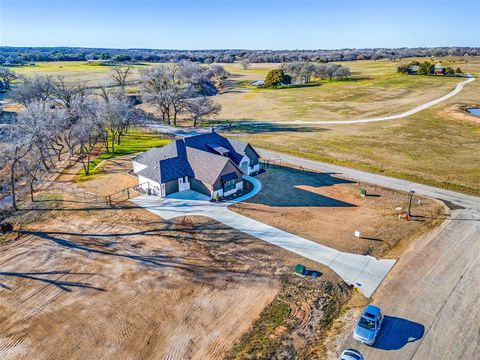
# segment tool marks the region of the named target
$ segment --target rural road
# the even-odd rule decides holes
[[[243,177],[254,185],[254,189],[245,195],[234,200],[226,202],[214,203],[210,202],[210,198],[202,194],[188,190],[170,195],[166,198],[144,195],[131,199],[132,202],[165,219],[170,219],[181,216],[191,215],[206,216],[237,230],[329,267],[347,283],[360,289],[366,297],[370,297],[382,282],[396,262],[392,259],[377,259],[371,256],[360,255],[342,252],[296,235],[276,228],[237,213],[229,210],[229,206],[254,196],[261,188],[261,183],[257,179],[247,176]]]
[[[367,347],[353,340],[351,336],[355,323],[347,323],[345,331],[341,337],[341,349],[351,347],[360,350],[366,359],[476,359],[480,351],[480,309],[478,302],[480,298],[480,198],[411,182],[368,173],[361,171],[304,159],[259,149],[259,153],[264,157],[283,161],[317,171],[330,172],[352,179],[402,191],[414,190],[418,194],[446,201],[452,209],[450,218],[434,231],[415,241],[412,245],[402,256],[373,295],[372,303],[380,306],[386,316],[382,332],[374,347]]]
[[[350,120],[327,120],[323,121],[319,120],[305,121],[300,120],[296,121],[263,121],[241,122],[237,122],[234,124],[255,125],[262,125],[274,123],[274,124],[293,125],[310,125],[314,124],[329,125],[334,125],[357,124],[386,121],[390,121],[407,117],[440,103],[456,95],[463,89],[465,85],[475,80],[475,77],[469,77],[468,79],[458,83],[452,91],[443,96],[404,112],[397,114],[382,117]]]

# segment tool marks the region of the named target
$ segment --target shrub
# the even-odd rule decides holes
[[[265,79],[264,86],[268,88],[280,86],[279,85],[291,84],[291,78],[290,76],[285,74],[283,70],[279,69],[274,69],[269,71]]]

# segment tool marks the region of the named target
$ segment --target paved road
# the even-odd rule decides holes
[[[265,224],[229,210],[228,206],[247,199],[257,193],[261,188],[261,184],[257,179],[246,176],[247,180],[254,184],[254,190],[248,194],[233,201],[225,203],[211,203],[208,197],[193,191],[183,191],[162,199],[158,197],[145,195],[132,199],[132,201],[164,219],[169,219],[180,216],[195,215],[207,216],[230,227],[277,246],[327,266],[337,273],[344,281],[360,289],[366,297],[370,297],[384,279],[395,263],[393,259],[377,259],[371,256],[366,256],[342,252],[319,244],[309,240]]]
[[[356,124],[376,122],[386,121],[390,121],[407,117],[440,103],[454,96],[464,89],[465,85],[475,80],[475,77],[469,77],[468,79],[457,84],[453,90],[447,94],[443,96],[404,112],[397,114],[382,117],[350,120],[336,120],[314,121],[316,120],[308,121],[304,121],[300,120],[296,121],[265,121],[243,122],[240,124],[261,125],[276,123],[286,125],[311,125],[315,124],[328,125],[335,125]]]
[[[266,158],[275,158],[313,170],[336,173],[354,180],[365,182],[403,191],[415,190],[419,194],[448,201],[450,206],[457,209],[451,211],[451,218],[447,220],[435,231],[415,241],[413,245],[400,259],[374,294],[372,302],[380,306],[386,315],[385,326],[375,347],[367,347],[356,342],[350,336],[354,323],[347,324],[346,334],[342,347],[353,347],[359,349],[367,359],[480,359],[480,199],[476,197],[401,180],[276,153],[260,149],[261,155]]]

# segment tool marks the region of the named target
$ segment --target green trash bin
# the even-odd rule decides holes
[[[360,191],[360,195],[361,197],[365,197],[367,194],[367,190],[363,188],[361,188]]]
[[[306,270],[305,266],[301,265],[302,264],[299,264],[295,265],[294,269],[296,274],[304,276],[303,275],[305,274],[305,270]]]

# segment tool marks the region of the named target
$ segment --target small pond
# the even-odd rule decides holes
[[[476,116],[480,116],[480,108],[471,108],[467,109],[468,112]]]

